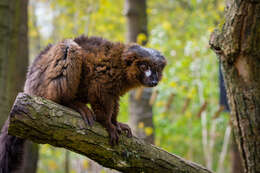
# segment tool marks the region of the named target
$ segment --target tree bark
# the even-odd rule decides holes
[[[113,146],[109,145],[109,140],[107,132],[99,123],[95,123],[93,127],[86,127],[80,115],[76,112],[70,109],[43,98],[37,97],[33,97],[23,93],[20,93],[17,98],[11,111],[10,118],[9,133],[18,137],[25,138],[38,143],[48,143],[54,146],[65,148],[86,156],[94,160],[104,166],[124,172],[143,172],[147,173],[154,172],[189,173],[208,173],[212,172],[196,164],[185,160],[179,157],[169,153],[150,144],[145,143],[144,141],[135,137],[127,138],[125,134],[120,135],[119,146]]]
[[[244,172],[240,155],[237,144],[234,137],[233,132],[232,133],[232,137],[231,141],[232,143],[230,147],[231,153],[231,173],[244,173]],[[219,67],[219,76],[220,100],[220,106],[222,106],[224,107],[224,111],[226,111],[230,112],[230,108],[229,108],[227,95],[222,72],[220,66]]]
[[[22,90],[22,87],[24,83],[28,62],[28,40],[27,35],[28,31],[27,20],[27,12],[28,0],[21,0],[17,1],[13,0],[1,0],[0,3],[0,40],[1,44],[0,49],[0,127],[2,127],[8,116],[13,103],[18,92]],[[38,151],[34,149],[38,146],[36,146],[29,141],[26,145],[26,150],[24,160],[24,167],[18,173],[32,173],[36,172],[37,161],[38,155]]]
[[[238,146],[235,140],[234,135],[232,135],[231,153],[231,173],[244,173],[244,169],[243,168],[241,159],[240,154],[238,148]]]
[[[229,100],[229,104],[231,108],[231,117],[234,128],[235,136],[238,143],[241,156],[246,173],[253,173],[260,172],[260,93],[260,29],[260,0],[227,0],[226,14],[226,19],[221,31],[215,30],[212,34],[210,40],[210,45],[219,57],[222,67]]]
[[[12,105],[18,92],[22,90],[22,87],[24,83],[28,61],[28,42],[27,33],[28,29],[27,24],[27,0],[21,0],[17,1],[13,0],[1,0],[0,5],[0,22],[1,20],[0,29],[0,40],[1,44],[0,49],[0,127],[2,127],[9,114]]]
[[[143,138],[144,140],[153,144],[154,142],[154,132],[153,116],[152,107],[149,103],[150,98],[152,93],[152,89],[148,88],[144,88],[141,92],[140,98],[136,98],[136,93],[141,91],[133,91],[130,93],[129,104],[130,121],[131,127],[135,130],[134,133],[139,137]],[[139,34],[144,34],[145,38],[139,44],[145,45],[148,39],[147,22],[147,16],[146,11],[147,9],[146,0],[125,0],[125,14],[127,18],[127,42],[136,42]],[[152,134],[147,135],[144,130],[147,127],[153,130]],[[143,124],[143,128],[139,128],[138,126],[141,122]]]

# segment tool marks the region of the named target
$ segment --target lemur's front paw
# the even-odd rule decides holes
[[[109,127],[110,128],[107,128],[109,135],[110,140],[110,144],[113,146],[119,143],[119,135],[115,126],[111,124]]]
[[[131,129],[128,125],[123,123],[117,122],[117,130],[120,134],[122,131],[126,131],[127,135],[128,138],[132,137],[132,133]]]
[[[95,120],[96,120],[95,114],[87,107],[86,106],[83,108],[84,112],[85,113],[81,114],[81,115],[84,120],[84,121],[87,125],[92,126],[93,125]]]
[[[93,126],[94,122],[96,119],[96,117],[92,110],[91,110],[83,103],[78,102],[74,102],[72,103],[69,105],[67,105],[75,110],[80,113],[86,125],[91,126]]]

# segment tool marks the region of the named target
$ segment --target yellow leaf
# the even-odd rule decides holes
[[[137,41],[138,44],[141,44],[147,40],[147,36],[143,33],[139,33],[141,34],[138,34]]]
[[[186,111],[185,116],[185,117],[190,118],[192,117],[192,115],[190,111]]]
[[[143,122],[139,122],[138,124],[138,128],[142,129],[144,127],[144,123]]]
[[[190,98],[194,98],[196,94],[196,89],[193,87],[189,92],[187,97]]]
[[[84,169],[88,169],[89,168],[89,164],[88,160],[83,160],[83,163],[82,164]]]
[[[174,81],[170,83],[170,86],[174,88],[177,86],[176,81],[175,83]]]
[[[56,170],[58,167],[56,163],[56,162],[53,161],[53,160],[49,160],[51,161],[48,161],[48,167],[52,170]]]
[[[213,30],[216,28],[212,27],[209,27],[208,30],[210,33],[214,31]]]
[[[114,29],[114,25],[110,24],[109,24],[106,26],[108,30],[113,30]]]
[[[149,136],[152,134],[153,134],[153,128],[151,127],[145,127],[145,129],[144,130],[146,135]]]
[[[171,29],[171,24],[167,21],[165,21],[165,23],[164,21],[162,25],[163,27],[166,31]]]
[[[107,172],[103,169],[99,172],[101,173],[105,173]]]
[[[164,105],[166,103],[163,101],[158,101],[157,103],[156,101],[156,106],[160,107]]]
[[[224,11],[225,5],[226,4],[222,3],[218,6],[218,10],[222,12]]]
[[[164,114],[163,112],[161,115],[160,113],[160,118],[165,118],[166,116],[165,112]]]
[[[30,34],[31,37],[36,37],[38,34],[36,30],[35,29],[31,29]]]

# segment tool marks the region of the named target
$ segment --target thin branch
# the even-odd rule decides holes
[[[218,165],[217,173],[219,173],[223,172],[224,162],[225,158],[227,154],[228,144],[229,144],[231,131],[232,130],[230,125],[228,125],[225,132],[224,140],[223,144],[222,149],[219,160]]]
[[[208,141],[208,136],[207,121],[207,116],[206,112],[202,112],[201,116],[202,132],[202,140],[203,148],[204,158],[208,169],[209,165],[210,167],[209,161],[209,157],[208,152],[209,154]]]
[[[175,95],[173,92],[171,95],[170,93],[170,96],[168,98],[167,103],[165,107],[165,112],[168,112],[174,99]]]
[[[157,98],[159,91],[155,89],[154,89],[150,98],[149,103],[151,106],[154,104]]]

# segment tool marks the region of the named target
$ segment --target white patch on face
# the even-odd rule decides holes
[[[145,73],[146,77],[149,77],[151,74],[151,70],[146,70]]]

